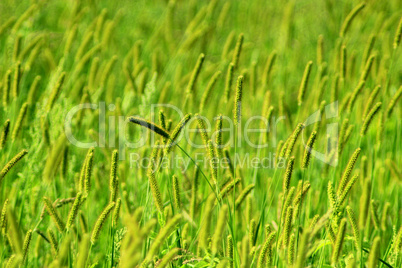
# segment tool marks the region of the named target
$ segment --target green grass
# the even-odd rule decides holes
[[[0,263],[5,267],[160,267],[160,263],[170,267],[291,267],[288,255],[294,254],[294,267],[400,267],[402,263],[402,121],[401,89],[402,81],[402,47],[397,37],[402,13],[401,1],[368,1],[345,28],[344,21],[360,1],[217,1],[102,1],[26,1],[2,0],[0,6],[0,125],[10,120],[8,135],[0,151],[0,205],[3,210],[0,225]],[[216,121],[222,115],[224,153],[216,149]],[[171,137],[157,135],[149,123],[126,120],[131,116],[150,121],[166,129]],[[307,166],[303,164],[308,138],[316,131],[312,154]],[[154,150],[154,144],[170,144],[177,134],[179,122],[184,122],[175,145],[169,149]],[[283,188],[286,165],[293,155],[294,163],[288,187]],[[200,132],[196,114],[205,118],[206,133]],[[70,210],[78,193],[82,201],[77,211],[71,214]],[[269,119],[269,133],[244,130],[267,128],[260,119]],[[44,210],[44,196],[53,202],[54,209]],[[69,229],[63,228],[70,214],[76,215]],[[362,148],[353,166],[350,159],[357,148]],[[301,122],[305,125],[298,136],[293,134]],[[115,166],[112,156],[117,148],[119,158]],[[233,68],[231,83],[227,80],[228,68]],[[349,189],[343,202],[338,202],[344,190]],[[353,226],[349,215],[354,213],[357,226]],[[161,109],[166,117],[163,123],[159,121]],[[150,165],[147,160],[151,156],[158,161]],[[209,158],[221,155],[218,164]],[[181,121],[188,114],[193,115],[188,122]],[[263,159],[264,167],[253,162]],[[121,202],[119,213],[115,210],[117,202]],[[237,83],[242,81],[241,92]]]

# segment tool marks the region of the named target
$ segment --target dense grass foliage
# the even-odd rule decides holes
[[[0,230],[0,264],[8,267],[402,267],[402,1],[262,1],[177,0],[133,1],[34,0],[30,1],[1,0],[0,5]]]

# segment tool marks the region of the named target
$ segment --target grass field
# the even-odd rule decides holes
[[[147,1],[63,0],[1,0],[0,5],[0,129],[0,265],[6,267],[402,267],[402,2],[397,0],[367,2],[324,0],[277,1],[161,0]]]

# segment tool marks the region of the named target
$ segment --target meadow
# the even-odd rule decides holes
[[[402,267],[402,2],[397,0],[381,1],[298,1],[140,0],[136,1],[74,0],[1,0],[0,5],[0,235],[0,267],[257,267]]]

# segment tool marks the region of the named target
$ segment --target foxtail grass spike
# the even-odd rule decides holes
[[[24,263],[27,259],[32,238],[32,230],[29,230],[26,234],[23,245],[23,251],[22,249],[23,255],[23,261]]]
[[[11,120],[7,119],[4,124],[3,127],[0,138],[0,149],[3,149],[5,146],[8,136],[10,128],[10,121]]]
[[[47,106],[47,111],[50,111],[54,105],[57,99],[60,94],[61,90],[63,86],[66,74],[65,72],[62,72],[59,77],[48,99]]]
[[[319,35],[317,43],[317,63],[320,67],[322,65],[324,57],[324,40],[323,35]]]
[[[311,184],[309,183],[311,182],[305,181],[302,190],[300,186],[300,189],[295,197],[293,201],[293,207],[297,207],[301,202],[304,197],[310,188]],[[300,185],[301,187],[301,184]]]
[[[204,118],[198,114],[195,114],[194,117],[196,118],[198,125],[199,130],[201,134],[201,135],[204,145],[208,145],[208,140],[209,140],[206,127],[204,122]]]
[[[276,236],[276,232],[274,231],[267,237],[261,249],[260,254],[258,258],[257,264],[257,268],[261,268],[265,267],[265,263],[267,263],[269,267],[269,263],[271,247],[273,243]]]
[[[49,215],[50,215],[56,226],[60,232],[61,233],[63,233],[65,229],[65,225],[49,198],[45,197],[43,198],[45,206],[45,207]]]
[[[377,85],[372,91],[367,102],[364,110],[363,117],[364,118],[366,117],[370,109],[371,108],[374,101],[380,91],[381,87],[380,85]]]
[[[289,244],[287,259],[287,262],[289,266],[292,266],[294,262],[295,254],[295,244],[296,246],[295,240],[295,236],[293,232],[290,237]]]
[[[308,166],[310,161],[311,155],[316,138],[317,132],[315,131],[313,131],[310,136],[308,140],[306,145],[302,162],[302,169],[306,169]]]
[[[22,72],[21,62],[17,62],[15,66],[14,72],[14,76],[13,80],[12,89],[13,97],[16,98],[17,98],[19,94],[19,90],[21,78]]]
[[[242,94],[243,88],[243,82],[244,78],[243,76],[239,76],[237,80],[236,94],[235,98],[234,117],[234,123],[236,127],[240,122],[241,120],[241,112],[242,98],[243,92]]]
[[[177,141],[176,141],[181,132],[184,128],[185,126],[191,118],[192,114],[188,114],[184,116],[178,124],[173,130],[170,135],[168,144],[166,146],[165,151],[165,155],[166,155],[171,151],[173,146],[175,145]]]
[[[180,190],[178,178],[174,175],[173,175],[172,179],[173,191],[174,203],[176,208],[180,210],[181,206]]]
[[[384,231],[388,230],[387,229],[387,222],[389,211],[391,207],[391,206],[390,202],[386,202],[386,204],[384,206],[381,219],[381,229]]]
[[[337,197],[333,188],[332,181],[329,181],[328,184],[327,193],[328,191],[328,196],[330,203],[331,208],[337,213],[338,203]]]
[[[303,129],[304,129],[305,125],[301,123],[299,123],[296,127],[294,131],[289,139],[286,150],[285,158],[289,158],[293,150],[293,148],[299,136],[299,135]]]
[[[382,103],[380,102],[378,102],[369,112],[365,118],[361,129],[360,135],[363,136],[365,135],[372,121],[375,116],[379,111],[381,107]]]
[[[99,57],[95,57],[92,61],[90,67],[88,77],[88,88],[92,93],[95,88],[96,76],[98,72],[99,66]]]
[[[12,135],[11,137],[14,142],[16,139],[22,127],[24,120],[25,119],[28,108],[28,104],[26,101],[22,106],[19,112],[17,119],[15,123],[15,125],[13,129]]]
[[[336,241],[334,247],[332,255],[332,260],[331,258],[332,265],[336,265],[342,252],[343,242],[344,244],[344,239],[346,231],[346,219],[342,219],[341,223],[340,224],[338,232],[336,237]]]
[[[398,25],[395,35],[393,44],[393,48],[396,49],[397,49],[397,48],[401,42],[402,36],[402,16],[401,18]]]
[[[229,260],[229,268],[233,268],[233,260],[234,256],[233,239],[231,235],[230,234],[227,238],[227,245],[226,256]]]
[[[386,116],[389,118],[395,106],[399,99],[402,95],[402,87],[401,85],[390,101],[387,107],[386,112]]]
[[[249,225],[249,243],[252,248],[254,245],[254,243],[256,235],[256,224],[255,219],[251,219]]]
[[[371,182],[369,179],[365,179],[363,187],[363,191],[360,200],[359,225],[359,229],[363,231],[366,226],[367,218],[368,217],[370,201],[371,191]]]
[[[171,233],[176,227],[176,225],[180,222],[182,218],[182,214],[177,214],[167,222],[167,223],[159,232],[151,246],[147,254],[145,259],[145,263],[151,260],[155,255],[160,246],[162,245]]]
[[[273,66],[275,62],[277,56],[277,52],[276,51],[272,51],[267,60],[264,70],[262,80],[262,85],[265,86],[268,84],[268,81],[273,68]]]
[[[195,168],[193,177],[193,181],[191,191],[190,211],[190,215],[191,219],[194,219],[196,211],[197,205],[197,198],[199,182],[199,170],[196,166]]]
[[[163,110],[160,110],[159,113],[159,119],[158,117],[160,125],[163,128],[161,129],[166,129],[166,116]]]
[[[285,199],[287,195],[290,187],[290,183],[293,171],[294,166],[295,158],[293,155],[288,161],[286,168],[285,175],[283,181],[283,195]]]
[[[347,70],[347,53],[346,46],[344,45],[342,45],[341,50],[341,54],[340,61],[341,59],[340,68],[340,78],[344,80],[346,76]]]
[[[313,62],[311,61],[309,61],[306,66],[304,71],[302,80],[299,88],[298,103],[299,107],[303,102],[304,98],[308,85],[309,79],[311,72]]]
[[[10,170],[10,169],[18,163],[28,152],[28,151],[24,149],[12,158],[3,168],[0,172],[0,183],[5,176]]]
[[[345,188],[339,197],[339,205],[342,206],[344,202],[345,201],[348,194],[355,183],[356,182],[359,175],[357,174],[350,179]]]
[[[194,68],[189,82],[186,90],[187,94],[192,94],[194,93],[194,89],[196,82],[201,70],[205,57],[206,56],[202,53],[201,53]]]
[[[380,246],[381,238],[378,236],[377,235],[374,239],[369,255],[368,260],[368,268],[374,268],[379,266],[377,266],[378,262],[378,258],[380,257]]]
[[[343,23],[340,30],[340,37],[344,37],[344,36],[347,32],[353,20],[360,11],[365,7],[365,3],[363,2],[358,5],[348,14]]]
[[[64,55],[66,56],[70,51],[72,45],[75,40],[75,39],[77,32],[77,25],[75,24],[70,30],[68,34],[64,49]]]
[[[118,169],[118,159],[119,155],[118,154],[118,150],[114,150],[112,154],[111,165],[110,174],[109,187],[111,194],[111,200],[109,201],[113,202],[116,201],[117,196],[116,195],[116,194],[118,190],[117,167]]]
[[[304,263],[306,259],[309,246],[310,232],[311,231],[307,229],[306,231],[305,229],[302,235],[299,247],[298,246],[297,260],[295,268],[301,268],[305,267],[304,264]]]
[[[350,176],[352,172],[358,158],[360,154],[361,150],[360,148],[357,148],[354,152],[350,158],[348,163],[344,171],[341,179],[339,184],[337,192],[338,196],[340,196],[343,191],[344,191],[346,186],[349,181]]]
[[[219,158],[217,159],[222,159],[223,157],[223,143],[222,139],[223,133],[222,127],[223,123],[222,115],[220,114],[217,119],[216,123],[216,127],[215,129],[216,133],[216,137],[215,141],[216,145],[216,156]]]
[[[232,191],[235,186],[242,180],[239,178],[234,179],[234,180],[230,178],[228,183],[224,185],[220,192],[216,201],[216,204],[219,200],[220,202],[226,195]]]
[[[78,253],[76,267],[79,268],[85,268],[88,256],[90,245],[90,239],[89,234],[84,234],[79,244],[79,251]]]
[[[98,239],[104,225],[109,215],[115,206],[115,202],[112,202],[104,209],[98,218],[95,224],[94,228],[92,232],[91,239],[91,243],[94,244]]]
[[[372,34],[370,36],[363,54],[362,63],[362,69],[364,68],[364,64],[366,63],[370,56],[376,40],[376,35]]]
[[[284,224],[283,231],[283,238],[282,236],[283,245],[286,249],[288,247],[290,235],[292,225],[293,213],[293,207],[291,206],[287,208],[287,211]]]
[[[215,155],[215,149],[213,145],[211,140],[209,140],[207,144],[208,153],[209,157],[209,161],[211,173],[212,179],[215,185],[217,185],[218,171],[218,166],[217,159]]]
[[[87,49],[87,47],[93,36],[93,32],[92,31],[85,33],[85,34],[81,42],[75,55],[75,61],[77,62],[82,58],[84,54]]]
[[[6,20],[1,26],[0,24],[0,36],[7,30],[8,30],[17,19],[15,16],[12,16]]]
[[[285,201],[283,205],[281,216],[281,222],[285,222],[286,212],[287,214],[287,208],[291,206],[294,196],[296,189],[295,187],[291,187],[288,192],[286,196],[286,198],[284,194],[285,200]]]
[[[49,228],[47,231],[49,240],[50,242],[52,254],[56,256],[58,252],[58,245],[55,233]]]
[[[170,136],[170,135],[167,130],[166,130],[152,122],[136,117],[129,117],[128,120],[133,123],[147,128],[159,135],[160,135],[165,138],[169,138]]]
[[[226,72],[225,87],[224,91],[225,101],[228,102],[229,100],[231,91],[232,83],[233,79],[234,65],[233,63],[230,63],[228,67],[227,74]]]
[[[371,55],[367,61],[361,75],[360,80],[362,81],[366,81],[367,79],[371,69],[374,62],[374,60],[376,57],[375,55]]]
[[[219,214],[219,216],[215,230],[215,231],[212,242],[212,253],[213,255],[217,254],[219,250],[222,243],[222,238],[224,231],[224,229],[227,223],[227,219],[226,221],[228,211],[228,207],[225,203],[221,208]]]
[[[159,268],[163,268],[168,267],[169,263],[173,260],[175,256],[180,254],[180,249],[178,248],[174,248],[167,252],[166,254],[161,260],[158,265]]]
[[[84,180],[84,192],[86,196],[88,195],[91,188],[91,179],[93,170],[94,154],[94,148],[90,148],[87,154],[86,159],[85,171]]]
[[[3,100],[3,106],[6,107],[7,107],[9,100],[9,98],[12,86],[12,79],[11,81],[12,71],[10,70],[8,70],[5,75],[3,83],[3,88],[2,92],[3,96],[2,102]]]
[[[244,38],[244,34],[242,33],[241,33],[238,38],[237,41],[236,46],[234,50],[233,55],[232,62],[234,66],[234,69],[237,69],[240,56],[240,55],[242,48]]]
[[[346,210],[351,227],[352,225],[353,234],[356,250],[360,250],[360,233],[356,217],[354,212],[350,206],[347,206]]]
[[[207,250],[209,247],[208,239],[210,231],[212,215],[213,215],[213,211],[215,200],[215,196],[211,195],[207,200],[206,203],[204,213],[203,221],[199,235],[199,248],[203,250]]]
[[[118,198],[115,203],[115,205],[112,216],[112,224],[113,228],[117,228],[115,227],[117,226],[120,214],[121,206],[121,198]]]
[[[347,113],[350,113],[352,110],[357,97],[360,93],[364,87],[365,85],[365,81],[363,80],[361,80],[356,87],[352,93],[349,100],[347,109]]]
[[[221,74],[221,71],[217,71],[211,78],[208,83],[206,89],[205,89],[201,98],[200,105],[200,112],[203,112],[204,110],[205,105],[208,101],[212,90],[217,82]]]
[[[371,200],[371,204],[370,208],[371,214],[371,218],[374,224],[375,229],[380,229],[380,220],[378,216],[378,206],[375,200]]]
[[[66,229],[69,230],[71,230],[70,229],[74,223],[75,220],[78,214],[78,212],[82,203],[83,194],[80,192],[78,193],[77,193],[76,197],[72,206],[69,213],[66,225]]]
[[[239,195],[235,202],[235,208],[238,209],[244,200],[248,195],[254,188],[256,186],[253,184],[251,184],[249,185],[243,189],[243,190]]]
[[[160,213],[162,213],[163,209],[163,204],[161,194],[159,188],[154,172],[152,172],[148,174],[149,183],[153,197],[155,206]]]
[[[3,236],[7,235],[6,234],[7,228],[7,214],[8,204],[9,200],[7,198],[4,202],[1,212],[0,217],[0,231]]]

